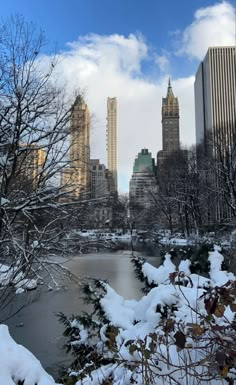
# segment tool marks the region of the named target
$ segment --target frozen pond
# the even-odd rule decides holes
[[[10,332],[15,340],[29,349],[39,359],[46,370],[55,376],[60,367],[69,362],[69,357],[62,348],[65,341],[62,335],[64,328],[59,322],[56,315],[61,311],[68,316],[73,314],[77,315],[87,309],[80,297],[80,292],[78,286],[71,281],[66,283],[67,287],[56,291],[50,291],[42,294],[37,300],[21,310],[20,312],[6,322],[9,326]],[[121,295],[127,299],[133,298],[137,299],[141,297],[140,289],[141,285],[135,277],[129,251],[118,251],[120,252],[88,254],[75,257],[66,264],[73,273],[82,278],[87,277],[103,279],[107,280],[112,287]],[[155,266],[159,265],[159,258],[155,257],[147,257],[148,262]],[[18,307],[26,294],[22,294],[17,297]]]

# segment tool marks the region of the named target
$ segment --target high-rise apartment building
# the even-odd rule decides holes
[[[157,157],[157,163],[158,169],[170,153],[174,151],[178,151],[180,148],[179,120],[179,105],[178,98],[174,96],[171,84],[170,79],[169,79],[166,97],[162,98],[162,150],[158,152]]]
[[[211,154],[216,156],[219,150],[223,154],[225,149],[229,150],[236,141],[236,76],[236,47],[210,47],[204,59],[200,64],[196,74],[194,87],[195,99],[196,144],[203,144],[205,149],[212,150]]]
[[[150,206],[152,202],[151,196],[151,192],[154,193],[157,188],[155,174],[155,161],[148,149],[142,149],[135,160],[134,164],[132,177],[130,181],[129,191],[129,195],[131,207],[138,206],[144,208]]]
[[[70,124],[70,138],[69,167],[63,170],[62,175],[62,186],[65,186],[65,189],[71,191],[71,195],[78,197],[82,194],[88,194],[90,191],[90,116],[88,107],[81,95],[79,95],[76,99],[72,107],[72,112]]]
[[[104,197],[108,196],[108,189],[107,172],[106,167],[105,165],[100,163],[99,159],[91,159],[90,164],[91,184],[91,198],[97,198]]]
[[[0,180],[1,178],[1,173],[8,171],[12,175],[10,179],[10,189],[22,190],[28,191],[32,191],[36,189],[38,185],[38,183],[42,183],[43,179],[44,179],[46,167],[45,168],[46,151],[35,144],[29,143],[19,143],[17,147],[13,149],[10,144],[6,144],[1,146],[0,157],[7,161],[2,163],[0,171]],[[12,166],[13,162],[9,162],[9,166],[7,160],[12,158],[16,162],[15,167],[13,172]]]
[[[204,59],[200,64],[196,74],[194,87],[195,97],[196,143],[200,146],[199,150],[203,149],[204,153],[214,162],[214,167],[205,177],[208,181],[210,180],[216,192],[215,200],[209,202],[208,215],[208,221],[227,222],[232,215],[232,207],[228,204],[232,196],[234,180],[231,176],[234,168],[233,149],[235,152],[236,137],[236,47],[221,47],[210,47],[208,50]],[[229,174],[228,182],[221,177],[228,174],[221,170],[223,165]],[[224,195],[225,187],[228,193],[226,200]],[[222,186],[223,179],[225,186]]]
[[[117,193],[117,101],[115,97],[112,98],[108,97],[107,102],[107,164],[109,172],[112,174],[112,184],[110,184],[110,192],[113,193]]]
[[[20,148],[24,148],[25,152],[24,156],[25,158],[24,162],[22,163],[19,155],[20,167],[20,172],[23,178],[23,173],[24,173],[28,180],[28,181],[32,183],[32,188],[35,189],[40,178],[45,174],[44,167],[45,160],[46,156],[46,151],[33,144],[27,145],[22,144]]]

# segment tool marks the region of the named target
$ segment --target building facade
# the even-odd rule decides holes
[[[1,150],[0,157],[3,157],[4,162],[2,162],[1,166],[0,175],[0,179],[3,172],[7,175],[6,171],[11,174],[10,183],[10,190],[21,190],[31,192],[37,189],[38,185],[42,185],[44,181],[44,177],[46,172],[45,162],[46,156],[46,151],[42,148],[35,144],[29,143],[20,143],[15,147],[8,144],[1,146]],[[15,167],[12,165],[15,161]]]
[[[32,145],[27,145],[25,149],[26,150],[25,159],[25,164],[21,165],[20,172],[21,173],[25,172],[24,173],[29,181],[31,181],[32,187],[34,189],[36,189],[38,183],[45,173],[44,168],[45,170],[45,165],[46,153],[44,149],[38,147],[38,146],[34,145],[30,144]]]
[[[236,47],[210,47],[204,59],[200,64],[196,74],[194,87],[195,99],[196,144],[201,144],[212,151],[212,155],[217,155],[218,151],[224,152],[224,147],[230,149],[235,143],[236,108],[235,104],[236,96]]]
[[[206,184],[210,181],[216,194],[215,201],[213,206],[211,202],[208,217],[209,222],[222,222],[226,223],[231,220],[233,211],[234,203],[235,180],[232,177],[234,170],[234,160],[236,145],[236,51],[236,47],[228,47],[211,47],[209,48],[203,61],[199,65],[195,78],[194,90],[195,98],[196,143],[199,145],[197,154],[202,155],[202,149],[204,153],[212,163],[213,168],[207,172],[206,179]],[[198,161],[200,165],[201,157],[198,157]],[[225,193],[228,195],[225,200]]]
[[[117,101],[115,97],[112,98],[108,97],[107,102],[107,163],[108,169],[110,172],[112,176],[112,182],[110,182],[110,192],[113,193],[117,193],[118,186],[117,179]]]
[[[160,168],[165,160],[171,152],[180,150],[180,145],[179,122],[179,105],[178,98],[174,96],[170,80],[169,78],[166,98],[162,98],[162,150],[158,152],[157,157],[157,168]]]
[[[72,107],[72,111],[70,125],[70,140],[69,163],[69,167],[64,169],[62,173],[62,185],[65,190],[70,191],[72,196],[77,197],[90,194],[90,119],[89,108],[80,94],[76,99]]]
[[[90,166],[91,186],[91,198],[95,199],[108,196],[108,189],[107,172],[106,167],[104,164],[100,164],[100,161],[97,159],[91,159],[90,162]]]
[[[170,79],[169,79],[166,97],[162,99],[162,142],[163,148],[162,146],[163,151],[170,152],[174,151],[179,150],[180,146],[179,131],[179,105],[178,98],[174,96],[171,85]]]
[[[155,175],[155,161],[150,152],[146,149],[142,149],[135,160],[133,169],[133,173],[130,181],[129,190],[129,196],[130,204],[131,208],[137,206],[144,208],[150,207],[151,203],[152,203],[151,194],[155,192],[157,188],[156,180]]]

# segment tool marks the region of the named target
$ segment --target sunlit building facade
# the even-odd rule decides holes
[[[209,48],[203,61],[199,65],[195,78],[194,90],[195,98],[196,143],[199,145],[197,154],[201,155],[203,151],[213,163],[215,172],[208,172],[206,176],[206,184],[210,179],[216,193],[216,200],[208,215],[209,221],[226,222],[232,217],[232,212],[230,207],[226,202],[224,196],[224,187],[222,190],[222,183],[217,174],[217,169],[223,166],[229,172],[229,166],[228,162],[234,154],[236,143],[236,50],[235,46],[224,46],[220,47],[211,47]],[[198,157],[199,165],[202,157]]]
[[[61,183],[64,189],[71,192],[71,195],[75,197],[84,197],[89,195],[91,186],[90,185],[91,180],[90,177],[90,116],[88,107],[81,95],[79,95],[73,104],[70,125],[70,141],[69,162],[69,166],[63,170],[62,174]]]
[[[108,97],[107,102],[107,163],[108,169],[112,176],[112,178],[109,184],[111,193],[117,193],[118,184],[117,181],[117,102],[116,97],[112,98]]]
[[[196,143],[205,145],[205,149],[211,150],[212,155],[216,156],[219,151],[223,154],[226,146],[229,150],[235,143],[236,119],[236,47],[210,47],[204,59],[199,66],[196,74],[194,87],[195,101]]]
[[[179,103],[178,98],[174,95],[171,84],[170,79],[169,79],[166,97],[162,98],[162,150],[158,152],[157,157],[157,168],[160,168],[171,152],[180,150],[180,144],[179,121]]]

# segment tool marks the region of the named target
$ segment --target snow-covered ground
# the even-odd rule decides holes
[[[121,240],[131,240],[131,234],[129,233],[117,233],[105,232],[101,232],[94,230],[82,230],[84,231],[79,231],[75,233],[83,238],[86,238],[90,240],[114,240],[112,241]]]
[[[174,238],[168,237],[164,237],[160,239],[159,242],[162,245],[172,245],[181,246],[185,246],[193,244],[192,240],[187,239],[183,238],[179,238],[173,237]]]

